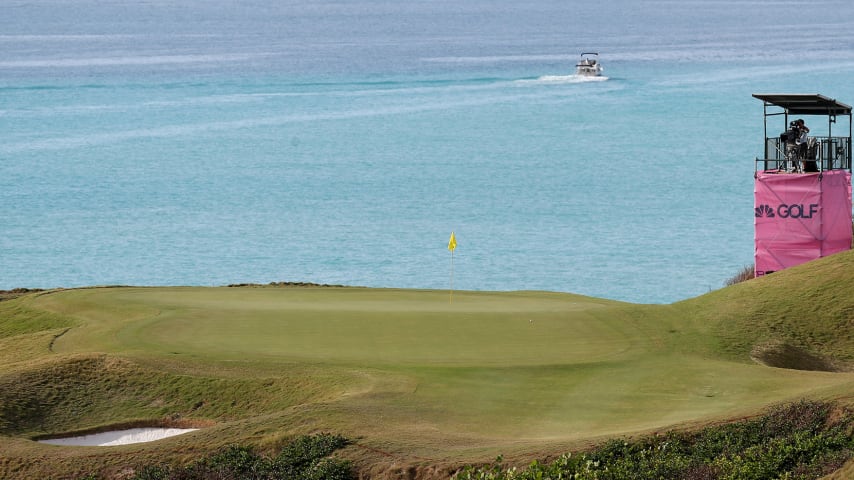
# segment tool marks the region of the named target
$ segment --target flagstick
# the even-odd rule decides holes
[[[456,247],[456,241],[455,236],[452,230],[448,245],[448,248],[451,252],[450,278],[449,295],[449,303],[453,302],[452,301],[453,285],[453,278],[454,256],[454,251]]]
[[[453,262],[454,256],[454,250],[451,250],[452,254],[451,258],[450,279],[449,301],[449,303],[452,303],[453,281],[454,261]]]

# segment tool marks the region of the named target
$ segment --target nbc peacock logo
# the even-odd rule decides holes
[[[773,208],[766,204],[755,207],[755,217],[759,218],[762,217],[772,218],[776,216]]]

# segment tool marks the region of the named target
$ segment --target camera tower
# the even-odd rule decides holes
[[[764,158],[756,158],[754,190],[755,260],[755,276],[761,276],[819,258],[850,249],[852,245],[852,202],[851,165],[852,107],[819,94],[752,94],[756,98],[762,100],[764,107]],[[847,131],[840,135],[833,132],[838,120],[847,118]],[[781,121],[780,128],[769,135],[769,121]]]

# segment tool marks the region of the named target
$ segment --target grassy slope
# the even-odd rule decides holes
[[[701,332],[719,339],[719,353],[730,358],[743,359],[759,346],[785,343],[806,352],[833,360],[843,368],[854,366],[854,257],[853,252],[845,252],[721,290],[676,305],[693,318],[693,323]]]
[[[749,414],[768,404],[804,396],[848,397],[854,392],[853,374],[767,368],[749,360],[757,345],[788,345],[807,358],[833,359],[837,366],[853,360],[854,254],[845,253],[669,306],[633,305],[565,294],[537,292],[456,292],[450,304],[447,292],[348,288],[134,288],[66,290],[0,302],[0,477],[24,478],[51,471],[80,472],[97,466],[119,468],[130,459],[182,458],[229,443],[247,441],[273,446],[291,434],[332,430],[360,440],[348,454],[379,464],[451,466],[466,461],[490,460],[496,455],[537,455],[604,436],[622,435]],[[28,440],[36,436],[151,420],[212,424],[199,432],[152,444],[99,449],[44,446]]]

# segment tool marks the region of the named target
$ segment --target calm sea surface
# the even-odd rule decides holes
[[[218,285],[247,282],[300,281],[380,287],[449,288],[451,260],[447,239],[454,230],[458,244],[453,260],[453,288],[475,290],[552,290],[644,303],[669,303],[715,290],[753,259],[753,158],[762,154],[763,108],[751,93],[820,93],[854,105],[854,4],[849,0],[814,1],[682,0],[592,2],[488,0],[411,2],[385,0],[297,1],[151,0],[5,0],[0,13],[0,289],[118,284],[149,285]],[[583,51],[599,51],[607,79],[586,82],[573,76],[575,62]],[[806,119],[815,132],[828,127]]]

